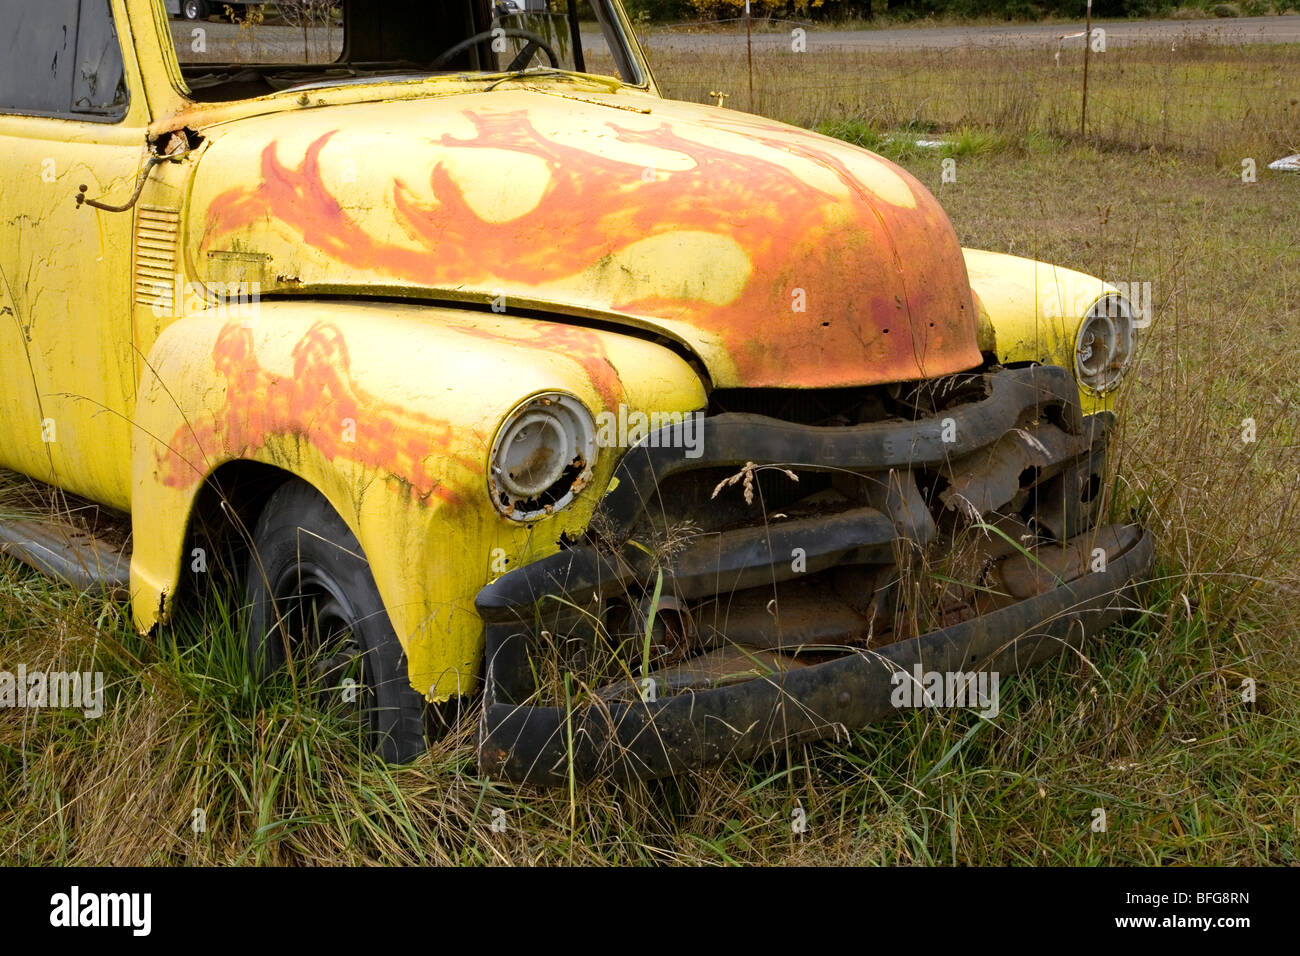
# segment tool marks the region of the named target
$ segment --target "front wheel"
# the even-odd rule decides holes
[[[204,20],[208,19],[210,12],[208,4],[205,0],[186,0],[182,5],[182,12],[185,19],[192,21]]]
[[[424,699],[409,685],[405,656],[377,590],[366,559],[353,533],[320,493],[305,483],[294,479],[275,491],[263,509],[255,530],[245,593],[248,618],[245,632],[249,666],[260,679],[287,665],[299,681],[308,681],[323,705],[348,710],[371,747],[390,763],[408,763],[424,751]]]

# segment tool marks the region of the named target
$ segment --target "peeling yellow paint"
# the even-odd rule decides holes
[[[981,250],[963,249],[968,274],[982,314],[987,317],[980,348],[993,352],[1002,363],[1029,362],[1059,365],[1076,373],[1076,345],[1082,319],[1102,295],[1118,291],[1111,285],[1083,273],[1024,258]],[[1080,382],[1080,402],[1085,415],[1113,407],[1114,391],[1101,395]]]

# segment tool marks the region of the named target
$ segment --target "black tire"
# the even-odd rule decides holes
[[[210,15],[210,10],[207,0],[183,0],[181,7],[182,16],[187,20],[194,21],[207,20]]]
[[[360,546],[352,532],[320,493],[302,481],[292,480],[273,492],[256,525],[245,590],[247,655],[252,672],[261,680],[291,661],[298,680],[308,677],[323,700],[333,704],[351,697],[357,719],[372,748],[388,763],[408,763],[424,752],[424,699],[409,684],[404,652],[393,629]],[[344,688],[345,677],[353,677],[356,684]]]

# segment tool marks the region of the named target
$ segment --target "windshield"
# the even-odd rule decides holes
[[[439,74],[495,75],[528,70],[541,75],[558,70],[603,75],[636,85],[646,81],[608,0],[397,0],[284,0],[275,4],[207,4],[197,20],[184,19],[185,13],[172,13],[171,30],[181,71],[194,99],[208,101],[243,99],[286,90],[343,85],[377,78],[410,79]],[[187,5],[167,3],[168,9]]]

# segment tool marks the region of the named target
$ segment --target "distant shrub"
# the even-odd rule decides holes
[[[694,12],[689,9],[687,0],[626,0],[625,5],[630,16],[635,20],[653,20],[662,21],[683,19],[688,17]]]
[[[751,0],[751,14],[757,17],[807,17],[820,15],[827,6],[837,6],[837,4],[827,4],[826,0]],[[694,16],[700,19],[727,19],[743,16],[746,0],[685,0],[685,5]]]
[[[857,146],[876,151],[884,142],[884,135],[870,126],[866,121],[858,119],[849,119],[840,121],[826,122],[816,127],[815,132],[842,140]]]

